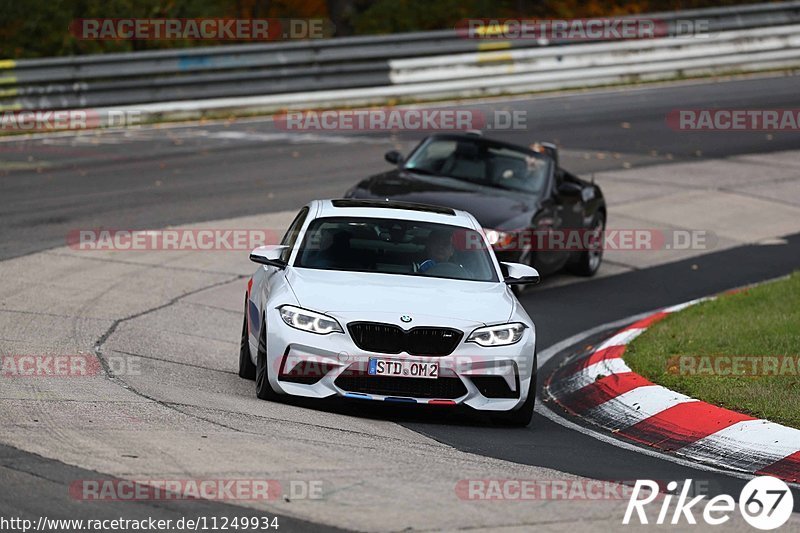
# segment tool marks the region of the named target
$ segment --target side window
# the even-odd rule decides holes
[[[280,244],[283,245],[289,246],[289,248],[283,252],[281,259],[288,262],[292,249],[294,246],[309,211],[308,207],[304,207],[297,215],[282,239]]]

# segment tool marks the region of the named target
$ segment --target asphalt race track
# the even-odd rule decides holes
[[[25,139],[0,139],[0,273],[5,262],[64,246],[66,233],[75,228],[156,228],[293,210],[312,198],[336,197],[363,176],[388,168],[381,157],[388,148],[411,148],[420,134],[297,133],[277,130],[271,120],[251,119],[82,135],[58,135]],[[798,133],[678,133],[666,127],[664,115],[676,108],[797,108],[800,102],[797,77],[776,76],[579,93],[498,102],[461,104],[466,108],[526,110],[529,131],[497,132],[496,136],[518,143],[553,139],[563,146],[562,165],[582,175],[665,165],[709,162],[731,157],[800,149]],[[537,324],[539,353],[580,332],[654,309],[787,274],[800,267],[800,233],[792,231],[778,244],[730,244],[708,253],[657,264],[634,265],[582,283],[563,275],[525,292],[520,299]],[[412,433],[419,435],[419,447],[439,443],[470,454],[597,479],[704,479],[712,494],[738,494],[746,480],[722,472],[696,468],[612,444],[553,421],[541,403],[528,429],[502,429],[460,412],[450,413],[357,407],[347,403],[323,406],[310,402],[290,402],[316,420],[329,413],[356,417],[359,432],[386,431],[401,439]],[[10,447],[0,434],[0,482],[4,496],[0,508],[4,515],[81,517],[137,515],[172,517],[189,513],[208,516],[241,514],[240,508],[226,503],[201,502],[117,504],[87,507],[69,499],[66,488],[76,478],[112,476]],[[157,389],[170,386],[161,379],[143,380],[130,386],[137,394],[162,401]],[[284,531],[330,529],[283,515]],[[196,369],[234,368],[236,353],[231,350],[229,360],[207,363],[201,355]],[[566,349],[543,364],[539,378],[556,368]],[[790,209],[800,206],[800,190],[793,197],[775,200]],[[220,277],[217,284],[241,283],[242,274]],[[239,331],[235,327],[228,334],[231,345],[237,343]],[[795,512],[800,512],[800,490],[794,488]],[[575,347],[597,340],[602,332]],[[157,345],[163,338],[142,339]],[[614,514],[608,523],[618,523],[621,517]],[[225,375],[225,382],[234,383],[234,375]],[[0,403],[10,400],[0,390]],[[236,390],[250,390],[244,382]]]

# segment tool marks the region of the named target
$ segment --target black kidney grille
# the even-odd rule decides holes
[[[348,324],[348,329],[354,341],[359,348],[366,350],[375,352],[396,354],[402,352],[405,344],[405,332],[399,327],[389,324],[361,322]]]
[[[364,322],[355,322],[348,324],[348,329],[356,345],[361,349],[378,353],[397,354],[405,351],[412,355],[445,356],[453,352],[460,342],[464,333],[456,329],[436,327],[416,327],[406,332],[398,326],[391,324]]]

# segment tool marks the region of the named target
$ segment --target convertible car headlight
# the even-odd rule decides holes
[[[289,305],[284,305],[279,308],[281,317],[286,324],[297,329],[309,332],[323,335],[335,332],[344,333],[338,322],[332,317],[312,311]]]
[[[514,232],[506,232],[483,228],[488,241],[492,247],[503,249],[508,247],[513,244],[515,236]]]
[[[478,328],[469,335],[466,342],[473,342],[481,346],[487,347],[511,345],[519,341],[522,337],[526,326],[521,323],[510,323],[501,325]]]

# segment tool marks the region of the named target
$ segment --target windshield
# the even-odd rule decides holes
[[[418,148],[404,165],[405,169],[424,174],[450,177],[487,186],[531,193],[539,193],[545,185],[550,162],[546,156],[524,152],[500,145],[495,146],[481,139],[443,139],[433,138]]]
[[[371,218],[330,217],[316,219],[309,226],[294,264],[295,267],[331,270],[421,276],[487,282],[498,282],[497,276],[491,256],[485,245],[482,235],[476,231],[461,227],[425,222]]]

